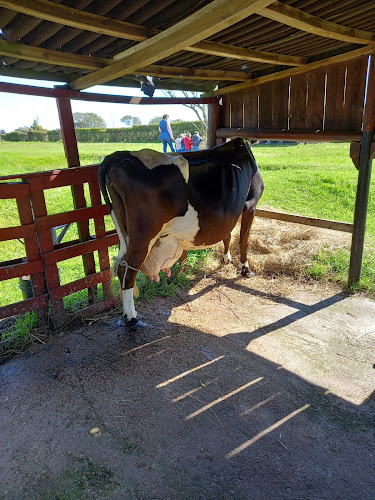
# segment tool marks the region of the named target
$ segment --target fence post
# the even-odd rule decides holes
[[[371,153],[371,149],[375,127],[375,57],[371,56],[369,68],[367,94],[363,124],[363,131],[359,159],[359,169],[355,207],[353,229],[351,253],[349,273],[349,286],[358,284],[360,280],[366,224],[367,210],[368,204],[372,162]]]
[[[75,131],[70,99],[57,97],[56,99],[65,154],[67,159],[68,167],[80,167],[80,162],[78,148]],[[72,185],[72,194],[74,207],[75,209],[87,207],[83,185]],[[94,256],[91,252],[82,256],[84,271],[86,276],[96,272]],[[80,241],[90,241],[89,225],[89,221],[85,221],[77,223],[79,236]],[[96,287],[90,287],[88,290],[89,302],[93,304]]]

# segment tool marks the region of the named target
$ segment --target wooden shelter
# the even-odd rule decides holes
[[[360,278],[375,129],[375,2],[370,0],[193,0],[189,3],[178,0],[108,0],[104,2],[96,0],[0,0],[0,76],[12,76],[61,82],[61,86],[50,89],[0,83],[0,91],[56,97],[69,171],[24,175],[21,183],[15,184],[11,178],[2,178],[0,197],[17,199],[20,217],[20,227],[0,229],[0,239],[25,238],[27,262],[6,262],[0,266],[0,279],[32,274],[34,298],[0,309],[0,318],[37,307],[41,319],[52,301],[52,315],[56,325],[65,321],[62,298],[73,291],[89,288],[91,292],[98,283],[104,282],[104,301],[87,308],[104,308],[113,303],[109,287],[109,263],[107,247],[116,241],[116,236],[105,231],[103,220],[106,210],[102,205],[96,181],[95,167],[80,167],[70,103],[71,99],[141,104],[193,103],[190,99],[131,98],[80,92],[95,85],[139,86],[137,75],[152,75],[158,88],[200,91],[205,93],[198,101],[209,105],[208,145],[212,146],[230,137],[241,136],[254,140],[262,139],[351,142],[351,156],[359,171],[354,223],[350,224],[272,212],[257,211],[263,216],[353,232],[349,281],[356,284]],[[72,185],[76,210],[65,214],[48,215],[43,192],[58,185]],[[56,262],[74,255],[83,255],[86,277],[71,284],[60,286]],[[79,223],[81,240],[67,244],[54,244],[50,229],[67,221]],[[92,206],[88,209],[83,190],[83,182],[89,182]],[[96,272],[92,253],[96,249],[100,253],[100,271]],[[90,235],[87,225],[90,218],[95,220],[96,235]]]

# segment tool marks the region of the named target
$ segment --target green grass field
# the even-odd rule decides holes
[[[358,173],[349,158],[349,144],[301,144],[292,146],[254,146],[253,151],[263,176],[266,188],[259,207],[269,206],[282,211],[315,217],[352,222]],[[62,143],[12,143],[0,142],[0,175],[6,175],[66,168],[66,163]],[[314,264],[305,272],[315,278],[326,279],[327,276],[345,284],[347,280],[349,261],[349,251],[343,250],[333,253],[323,249],[315,258]],[[368,213],[366,243],[361,288],[373,294],[375,293],[375,254],[374,250],[375,236],[375,220],[373,216],[375,207],[374,188],[372,183]],[[106,155],[121,149],[137,150],[146,147],[161,151],[161,143],[143,144],[94,144],[80,143],[79,148],[81,164],[86,165],[101,162]],[[69,186],[46,191],[46,200],[49,213],[58,213],[73,209]],[[59,263],[61,282],[67,283],[83,276],[81,257]],[[11,200],[0,200],[0,228],[19,224],[15,202]],[[18,280],[11,280],[0,283],[0,306],[21,300],[21,293],[18,287]],[[23,241],[0,242],[1,262],[24,256]],[[156,289],[154,284],[148,289],[140,276],[139,284],[144,295],[159,293],[171,294],[175,285],[165,281]],[[66,299],[66,306],[73,311],[82,299],[82,294],[78,297],[72,296]],[[64,241],[77,238],[77,232],[75,224],[70,227]],[[199,264],[202,254],[191,255],[193,269]],[[106,219],[107,230],[114,228],[109,215]],[[180,278],[180,285],[189,278],[185,276]],[[111,247],[111,255],[116,255],[116,249]]]

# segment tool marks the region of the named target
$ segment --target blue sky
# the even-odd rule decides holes
[[[34,119],[38,119],[39,124],[50,131],[60,127],[55,99],[51,98],[20,95],[0,92],[0,129],[10,132],[21,126],[30,126]],[[138,116],[145,125],[154,117],[168,113],[171,119],[195,120],[196,116],[193,111],[181,105],[144,105],[140,106],[127,104],[97,103],[71,100],[72,112],[94,112],[104,119],[108,127],[121,127],[120,118],[125,115]],[[145,97],[140,89],[103,86],[98,86],[86,90],[92,92],[131,96]],[[44,87],[52,87],[61,83],[48,82],[0,76],[0,81],[5,82]],[[165,97],[161,90],[156,90],[154,97]],[[176,93],[177,97],[183,94]]]

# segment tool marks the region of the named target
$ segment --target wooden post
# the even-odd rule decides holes
[[[80,167],[80,162],[78,148],[74,125],[73,117],[71,108],[70,99],[58,97],[56,100],[59,116],[61,131],[65,153],[67,159],[68,167]],[[75,209],[87,207],[83,185],[81,184],[72,186],[72,196]],[[85,276],[96,273],[94,256],[91,252],[91,254],[82,255]],[[77,223],[79,236],[80,241],[90,241],[89,225],[88,221]],[[91,287],[88,290],[90,304],[94,301],[94,295],[95,287]]]
[[[372,161],[371,158],[371,150],[375,128],[375,59],[372,55],[369,70],[368,87],[363,126],[363,131],[359,159],[359,167],[357,190],[355,206],[353,229],[349,276],[349,285],[352,286],[358,284],[360,280],[366,224],[366,220],[370,186]]]
[[[215,103],[208,104],[208,121],[207,140],[207,144],[208,148],[212,148],[217,144],[216,135],[216,131],[220,126],[220,107],[218,99]],[[218,142],[221,143],[221,141]]]

